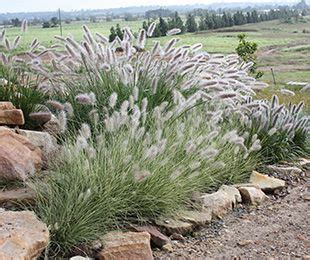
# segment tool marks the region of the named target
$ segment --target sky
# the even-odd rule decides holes
[[[85,9],[105,9],[119,7],[135,6],[146,5],[161,5],[165,6],[172,5],[201,4],[219,3],[221,1],[215,0],[151,0],[0,0],[0,13],[13,12],[21,12],[44,11],[51,11],[55,10],[59,8],[66,11]],[[272,2],[282,2],[279,0],[224,0],[223,2],[251,2],[255,3]]]
[[[179,5],[194,4],[198,3],[203,4],[207,4],[216,2],[219,3],[219,1],[213,0],[0,0],[0,13],[11,12],[20,12],[43,11],[52,11],[59,8],[66,11],[85,9],[105,9],[119,7],[137,6],[146,5],[161,5],[165,6],[172,5]],[[272,0],[224,0],[223,2],[252,2],[256,3],[271,2],[282,2],[277,0],[276,1]]]

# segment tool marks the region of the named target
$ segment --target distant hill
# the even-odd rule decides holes
[[[224,9],[235,9],[254,8],[267,9],[274,8],[279,5],[279,2],[260,3],[246,2],[242,2],[238,3],[221,3],[203,4],[181,5],[161,6],[157,5],[147,6],[134,6],[128,7],[107,9],[89,10],[63,11],[62,14],[63,19],[74,19],[78,17],[82,19],[87,19],[93,16],[122,16],[126,14],[142,16],[149,10],[164,9],[168,9],[172,11],[177,11],[180,13],[185,13],[192,10],[197,9],[207,9],[211,10]],[[30,12],[8,13],[0,13],[0,22],[6,21],[10,20],[14,18],[32,20],[38,19],[41,20],[48,20],[57,15],[57,11],[43,12]],[[288,5],[292,6],[294,4],[290,1],[282,1],[280,5]],[[307,3],[303,0],[298,5],[301,9],[303,5]]]

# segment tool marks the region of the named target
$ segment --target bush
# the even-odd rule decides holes
[[[291,105],[287,108],[283,105],[279,105],[278,97],[274,95],[271,102],[263,101],[252,101],[250,98],[244,106],[251,109],[242,120],[245,124],[245,128],[249,133],[250,138],[256,135],[261,142],[262,148],[260,152],[264,162],[267,163],[275,163],[284,160],[293,160],[297,157],[304,156],[306,157],[310,155],[309,120],[309,116],[302,115],[303,102],[296,105]]]
[[[120,122],[116,110],[108,116],[106,120],[105,128],[96,134],[96,141],[92,141],[90,130],[87,125],[83,125],[75,144],[71,143],[67,147],[65,155],[68,160],[55,166],[53,173],[47,178],[35,183],[35,188],[37,192],[37,212],[41,219],[51,227],[51,250],[62,252],[65,256],[73,248],[99,238],[107,231],[120,227],[125,223],[134,223],[146,221],[152,221],[153,217],[172,215],[176,210],[192,204],[190,199],[193,192],[213,190],[224,183],[244,182],[257,163],[255,155],[245,156],[246,151],[236,152],[236,146],[245,147],[242,143],[231,143],[231,136],[238,137],[224,127],[214,124],[205,124],[202,109],[197,108],[175,117],[170,113],[177,110],[166,110],[164,103],[154,109],[154,115],[147,122],[154,122],[146,126],[144,122],[145,111],[135,106],[133,110],[126,106],[126,100],[121,106],[121,115]],[[217,122],[215,116],[213,122]]]

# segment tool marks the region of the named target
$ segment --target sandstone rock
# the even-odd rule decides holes
[[[221,218],[231,210],[232,210],[233,205],[235,202],[235,197],[222,190],[218,190],[217,192],[210,194],[204,194],[202,197],[202,204],[203,208],[204,208],[211,211],[212,213],[212,217],[217,218]]]
[[[59,147],[57,143],[57,141],[55,137],[46,132],[35,131],[25,130],[18,130],[17,133],[22,135],[29,139],[30,142],[34,145],[40,148],[42,152],[43,168],[47,168],[48,167],[48,163],[55,159],[56,156],[57,158],[57,152],[59,151]]]
[[[49,234],[47,226],[43,223],[37,219],[34,213],[30,211],[22,211],[18,212],[8,211],[0,211],[0,259],[16,259],[21,260],[36,259],[46,247],[48,243],[49,238]]]
[[[52,117],[52,113],[50,112],[33,112],[35,113],[30,113],[29,116],[30,119],[35,122],[39,125],[43,125],[49,121],[50,121]]]
[[[155,221],[156,225],[160,227],[166,234],[171,235],[174,233],[185,234],[189,233],[193,230],[194,226],[192,223],[186,222],[176,219],[160,219]]]
[[[149,233],[151,237],[151,241],[154,245],[158,247],[162,247],[166,244],[171,242],[169,238],[160,232],[156,227],[149,225],[147,226],[133,226],[132,229],[137,232],[145,232]]]
[[[13,189],[4,191],[0,191],[0,203],[1,205],[9,202],[10,203],[17,204],[21,202],[24,203],[33,203],[35,199],[35,195],[34,191],[29,188],[15,188],[17,189]]]
[[[196,226],[202,226],[210,223],[212,218],[212,212],[209,210],[199,211],[195,211],[185,210],[187,211],[183,211],[178,214],[178,218],[183,221],[189,222],[195,225]]]
[[[2,127],[0,133],[0,178],[11,180],[17,180],[15,179],[23,180],[27,179],[29,176],[34,175],[35,172],[41,169],[42,163],[42,154],[40,148],[34,146],[26,137],[19,135],[8,129]]]
[[[0,102],[0,110],[12,110],[17,108],[10,102]]]
[[[245,246],[251,244],[253,244],[253,241],[251,240],[242,240],[236,243],[240,246]]]
[[[226,192],[228,195],[232,197],[232,199],[235,198],[235,201],[233,202],[233,206],[235,206],[238,204],[236,203],[241,203],[242,201],[241,195],[238,189],[235,187],[234,186],[222,185],[219,190],[222,191]]]
[[[110,232],[104,236],[102,240],[104,247],[98,254],[98,258],[104,260],[108,260],[106,259],[113,260],[123,259],[130,260],[149,260],[153,259],[152,253],[150,245],[150,234],[146,232]]]
[[[294,174],[298,174],[302,173],[302,170],[297,167],[293,166],[283,166],[267,165],[268,169],[269,169],[276,172],[280,174],[287,175]]]
[[[184,242],[186,239],[181,234],[175,233],[171,235],[170,238],[172,240],[176,240]]]
[[[261,189],[264,191],[268,192],[273,191],[277,189],[285,187],[285,181],[272,177],[266,176],[268,175],[260,174],[259,172],[255,171],[253,171],[250,177],[250,182],[256,185]]]
[[[25,121],[24,120],[24,116],[22,110],[18,109],[13,109],[11,110],[0,110],[0,125],[24,125]]]
[[[174,251],[173,247],[171,243],[167,244],[163,246],[163,250],[164,250],[171,253],[172,252]]]
[[[243,203],[247,203],[253,205],[258,205],[268,198],[265,194],[264,192],[257,188],[253,187],[240,187],[239,190],[241,194]]]

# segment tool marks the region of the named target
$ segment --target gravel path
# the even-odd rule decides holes
[[[155,251],[154,255],[156,259],[247,259],[288,259],[297,258],[310,259],[310,216],[309,212],[310,188],[310,172],[308,171],[305,177],[298,179],[299,183],[291,182],[284,194],[274,195],[269,196],[270,200],[257,208],[239,207],[219,221],[214,222],[209,226],[194,234],[190,237],[186,237],[185,241],[173,241],[173,248],[171,252],[159,251]]]

